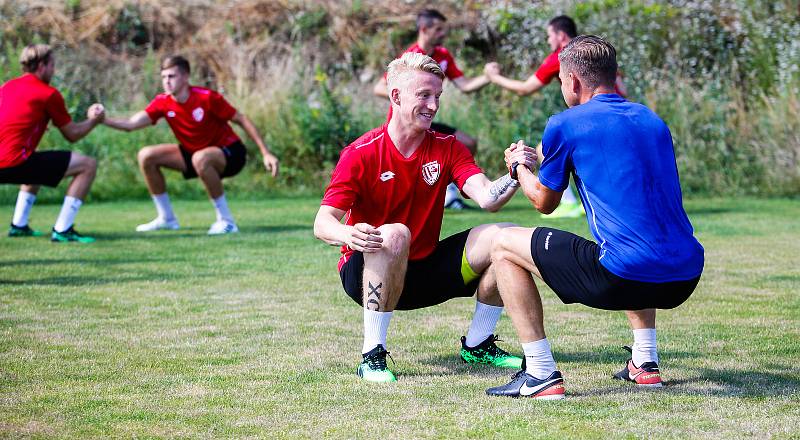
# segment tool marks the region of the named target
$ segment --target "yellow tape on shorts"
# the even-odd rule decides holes
[[[462,254],[461,271],[462,278],[465,285],[470,283],[472,281],[479,278],[480,274],[476,273],[470,266],[466,254],[466,247],[465,247]]]

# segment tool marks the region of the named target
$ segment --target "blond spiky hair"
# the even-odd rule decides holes
[[[402,55],[400,58],[396,59],[389,64],[387,70],[387,81],[390,90],[405,81],[406,74],[415,71],[420,71],[430,73],[438,77],[443,80],[445,75],[438,63],[430,57],[423,54],[410,52]]]
[[[20,63],[22,66],[22,71],[30,73],[35,72],[39,66],[48,63],[52,55],[52,49],[50,46],[43,44],[33,44],[25,47],[22,52],[20,58]]]

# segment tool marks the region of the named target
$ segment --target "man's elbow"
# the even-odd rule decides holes
[[[545,214],[549,214],[553,212],[557,207],[559,203],[550,203],[537,200],[532,200],[533,205],[540,213]]]

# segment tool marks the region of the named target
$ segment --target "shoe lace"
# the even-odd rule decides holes
[[[388,369],[386,359],[387,355],[391,359],[393,366],[395,362],[388,351],[382,351],[367,357],[365,361],[369,367],[373,370],[384,370]]]
[[[498,335],[492,335],[490,340],[485,350],[495,357],[507,357],[512,355],[496,345],[496,342],[502,342],[505,340],[500,339]]]

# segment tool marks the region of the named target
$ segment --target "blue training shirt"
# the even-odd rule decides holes
[[[555,191],[562,191],[567,187],[570,173],[574,174],[576,184],[585,208],[590,229],[599,246],[599,260],[604,267],[619,277],[631,280],[658,283],[693,279],[701,274],[704,263],[704,249],[693,235],[693,229],[684,209],[671,134],[666,124],[646,106],[630,102],[615,94],[603,94],[550,118],[545,129],[542,142],[544,159],[538,176],[542,184]]]

